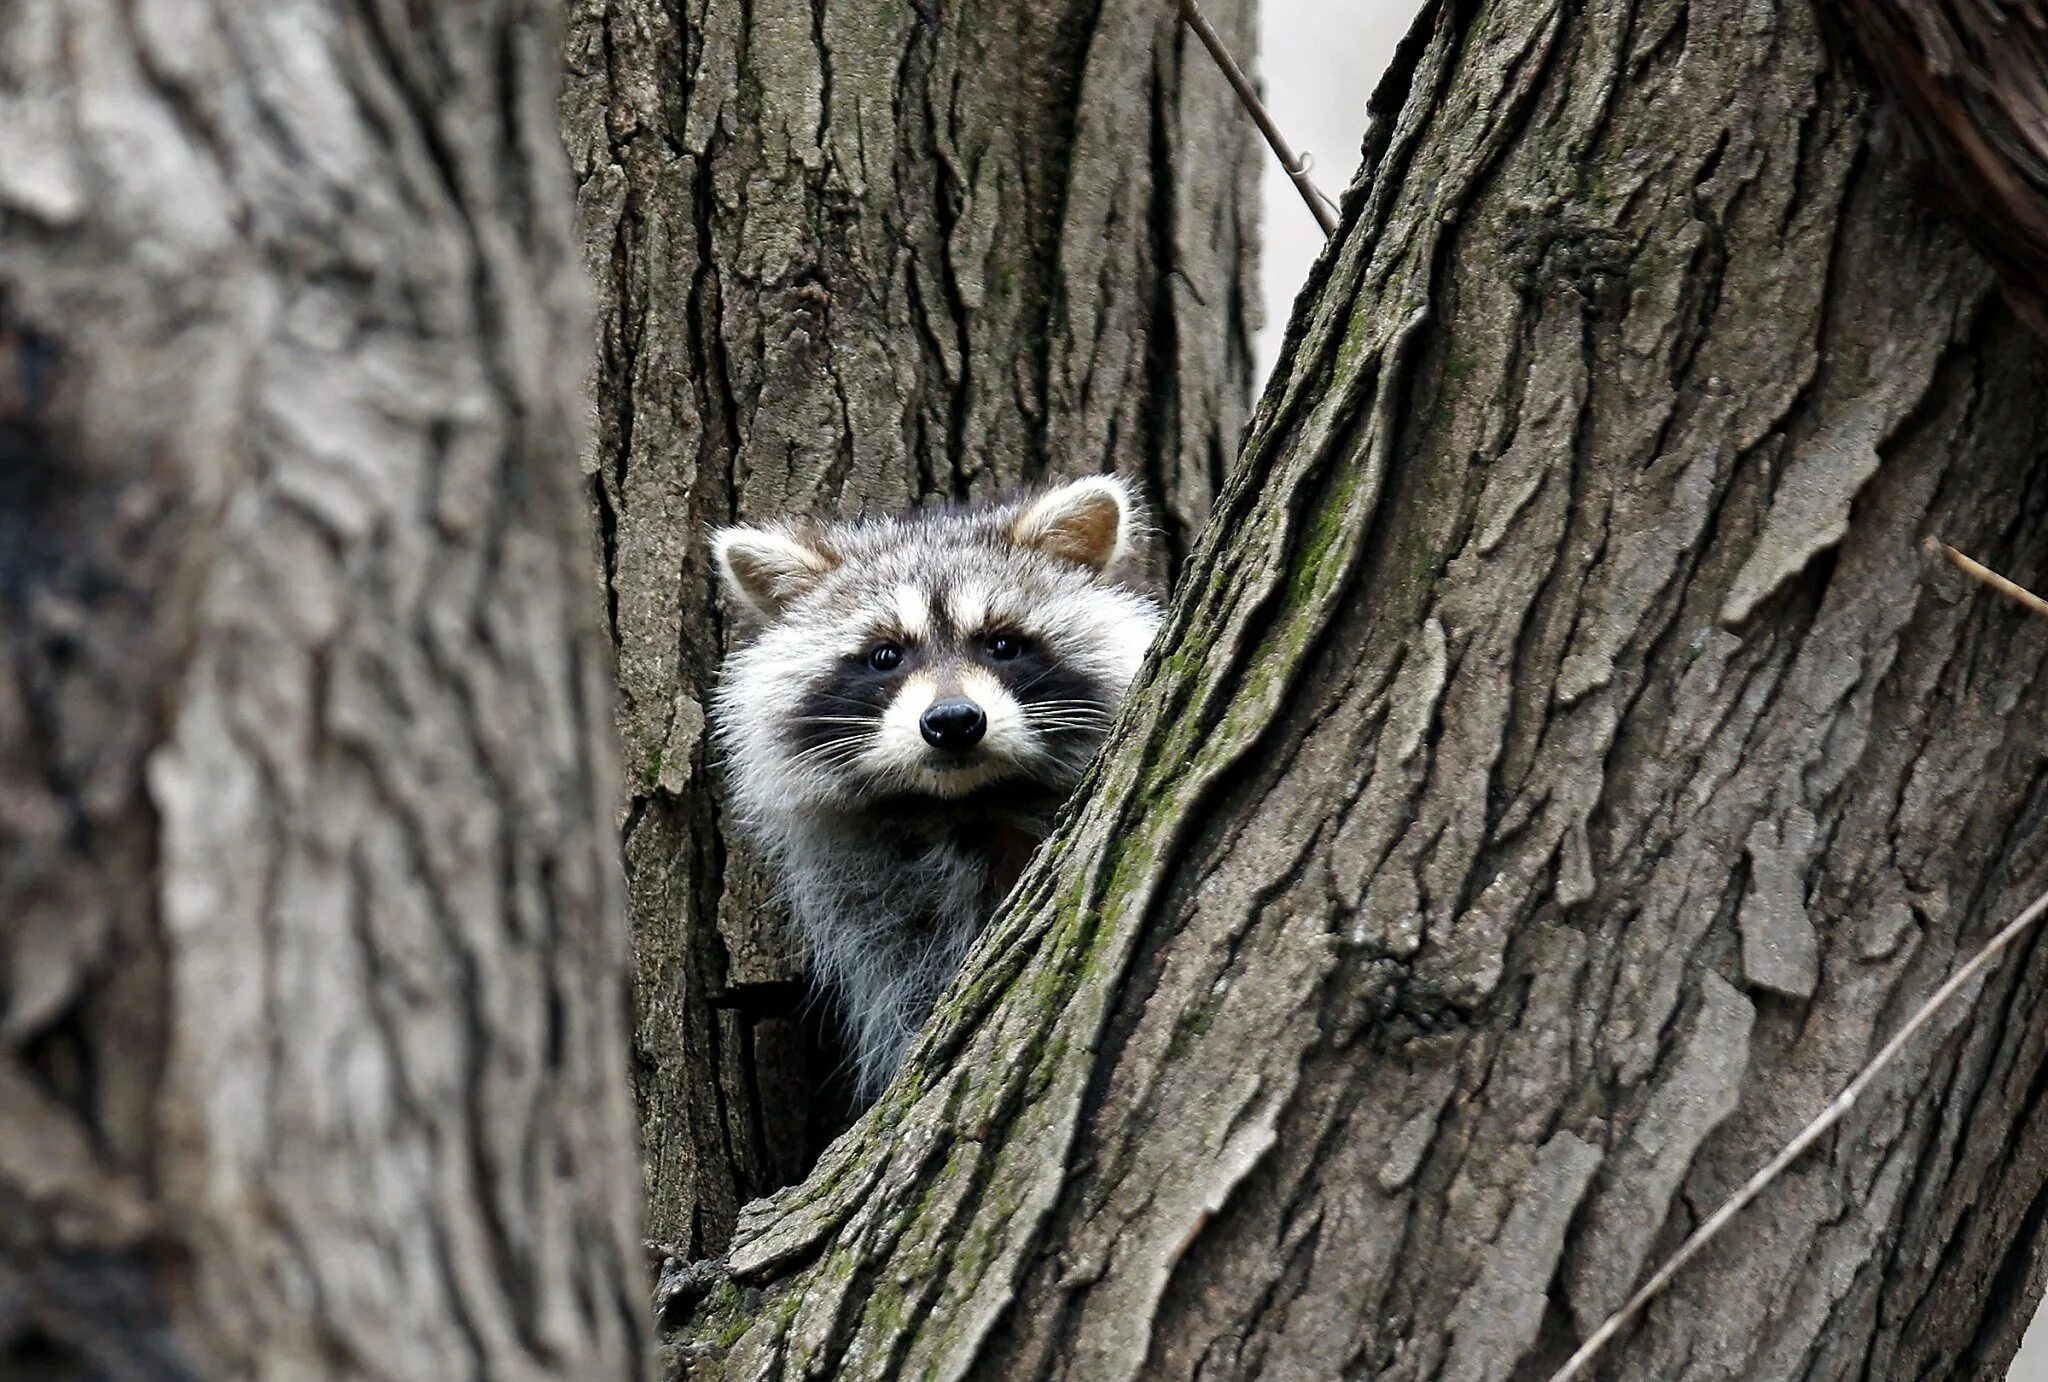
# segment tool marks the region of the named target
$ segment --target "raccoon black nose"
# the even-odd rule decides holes
[[[971,700],[955,697],[937,701],[925,710],[920,719],[920,728],[923,738],[937,749],[959,752],[972,748],[983,738],[987,727],[987,717],[981,708]]]

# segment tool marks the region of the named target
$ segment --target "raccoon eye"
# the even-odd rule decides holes
[[[886,643],[877,646],[868,653],[867,658],[868,665],[876,671],[887,672],[894,670],[901,664],[903,657],[902,649],[895,645]]]
[[[1023,641],[1008,634],[992,634],[986,640],[986,649],[991,659],[998,661],[1013,660],[1024,651]]]

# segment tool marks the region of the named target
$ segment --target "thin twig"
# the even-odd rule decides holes
[[[1863,1091],[1897,1056],[1934,1014],[1989,966],[2026,929],[2048,911],[2048,893],[2044,893],[2001,930],[1927,1000],[1818,1117],[1808,1124],[1779,1154],[1715,1212],[1621,1308],[1609,1317],[1552,1377],[1549,1382],[1568,1382],[1582,1373],[1593,1357],[1762,1191],[1850,1111]]]
[[[1177,0],[1181,18],[1196,34],[1219,67],[1287,173],[1326,236],[1334,235],[1340,224],[1334,206],[1310,180],[1308,161],[1296,155],[1281,133],[1246,76],[1194,0]]]
[[[1959,570],[2032,612],[2048,618],[2048,601],[2038,595],[1979,563],[1950,546],[1931,537],[1926,540],[1924,547],[1931,554],[1942,554]]]
[[[1777,1156],[1722,1205],[1621,1308],[1612,1314],[1552,1377],[1550,1382],[1567,1382],[1580,1375],[1600,1350],[1676,1276],[1747,1205],[1850,1111],[1865,1088],[1888,1066],[1937,1011],[1994,962],[2000,953],[2048,910],[2047,892],[2014,918],[1942,986],[1915,1013],[1816,1119],[1809,1123]],[[1941,554],[1966,574],[2035,613],[2048,617],[2048,601],[1930,536],[1923,545],[1930,555]]]

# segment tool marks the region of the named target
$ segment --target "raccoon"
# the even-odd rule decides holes
[[[724,587],[758,629],[726,657],[714,701],[715,730],[742,828],[766,853],[813,958],[814,980],[834,1004],[848,1037],[858,1100],[870,1103],[894,1074],[911,1040],[1096,752],[1160,622],[1157,603],[1122,580],[1136,528],[1132,498],[1116,478],[1092,477],[995,505],[841,523],[793,522],[719,530],[712,541]]]

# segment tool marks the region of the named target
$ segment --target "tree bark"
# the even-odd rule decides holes
[[[896,507],[1107,469],[1136,478],[1156,511],[1159,575],[1186,553],[1237,448],[1251,384],[1257,150],[1225,84],[1159,0],[943,5],[936,0],[579,1],[573,8],[564,114],[600,311],[595,440],[586,462],[623,697],[619,720],[628,786],[622,830],[638,978],[634,1045],[651,1233],[693,1256],[723,1247],[741,1203],[799,1177],[845,1117],[821,1092],[833,1065],[799,1020],[806,982],[760,870],[728,835],[705,739],[705,703],[726,635],[704,539],[708,528],[741,518]],[[1251,50],[1250,0],[1222,0],[1210,12],[1242,54]]]
[[[573,371],[588,330],[555,116],[560,28],[549,5],[129,4],[27,0],[6,7],[0,57],[0,968],[0,1375],[92,1378],[630,1376],[647,1356],[625,1040],[625,931],[608,817],[615,793],[603,635],[587,597],[587,544],[566,460],[583,442]]]
[[[1826,0],[1821,14],[1887,98],[1882,116],[1896,126],[1903,147],[1930,188],[1999,275],[2016,308],[2037,332],[2048,336],[2048,83],[2048,14],[2036,5],[1999,0]]]
[[[1919,557],[1931,534],[2038,588],[2048,576],[2048,413],[2040,352],[1961,239],[1867,143],[1862,92],[1826,59],[1805,0],[1567,6],[1500,0],[1431,6],[1385,81],[1341,234],[1302,299],[1284,357],[1111,750],[976,952],[891,1090],[805,1183],[743,1213],[728,1268],[678,1342],[691,1367],[728,1376],[1376,1377],[1542,1378],[1680,1238],[1809,1118],[1960,959],[2048,883],[2048,628]],[[2001,1372],[2040,1296],[2048,1177],[2048,943],[2029,938],[1615,1346],[1600,1369],[1609,1378],[1976,1378]]]

